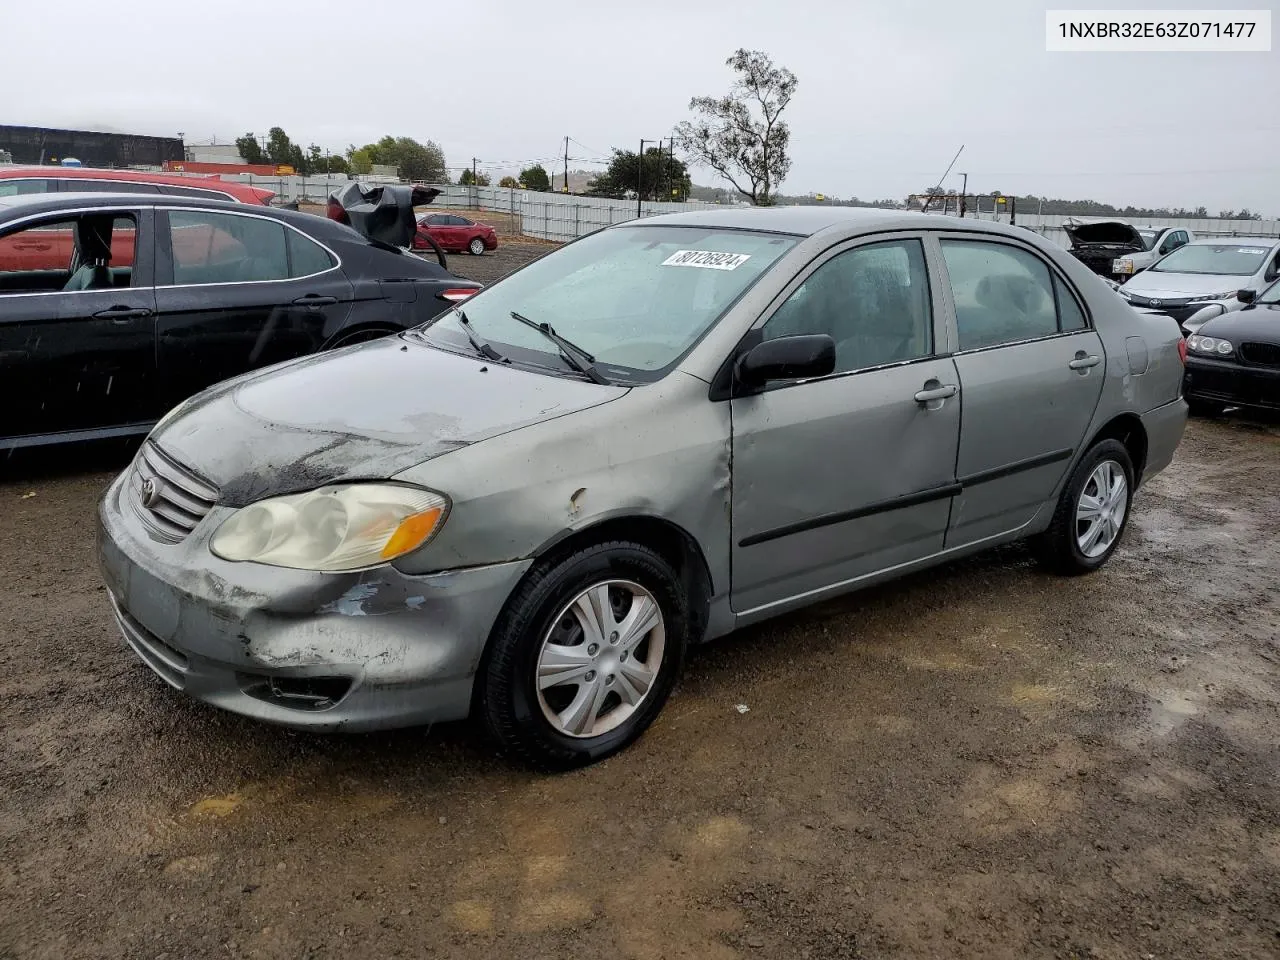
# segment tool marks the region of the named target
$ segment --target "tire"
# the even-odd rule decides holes
[[[1077,575],[1090,573],[1100,568],[1109,558],[1122,540],[1131,510],[1134,481],[1134,471],[1132,461],[1125,446],[1114,439],[1106,439],[1095,444],[1078,463],[1064,488],[1048,529],[1033,540],[1033,549],[1041,563],[1050,570],[1065,575]],[[1082,546],[1095,528],[1095,523],[1078,517],[1077,510],[1084,505],[1081,498],[1098,490],[1099,472],[1107,463],[1111,465],[1111,474],[1123,479],[1123,502],[1118,505],[1123,512],[1118,525],[1101,519],[1103,529],[1097,540],[1086,549]],[[1112,506],[1103,513],[1114,521],[1116,502],[1111,498]]]
[[[471,240],[468,245],[468,249],[471,255],[476,256],[481,256],[485,251],[485,245],[483,239],[476,237]]]
[[[1221,417],[1225,411],[1226,405],[1219,402],[1187,398],[1188,410],[1191,415],[1200,417],[1211,418]]]
[[[558,561],[534,567],[508,601],[494,627],[477,682],[478,713],[502,751],[540,770],[566,770],[602,759],[628,746],[652,723],[672,691],[681,670],[689,632],[689,603],[670,564],[653,550],[638,543],[615,541],[584,548]],[[628,613],[651,620],[650,602],[660,615],[656,625],[641,632],[628,654]],[[604,625],[599,637],[585,628],[583,619],[599,608],[603,585],[609,584],[610,614],[591,622]],[[639,676],[652,667],[650,683],[637,699]]]

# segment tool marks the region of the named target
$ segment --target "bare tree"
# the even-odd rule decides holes
[[[675,129],[676,140],[693,161],[713,169],[754,205],[770,205],[775,191],[790,169],[791,161],[787,154],[790,136],[789,128],[779,117],[791,100],[798,82],[794,74],[784,67],[776,66],[765,52],[739,49],[725,63],[738,74],[733,87],[724,98],[696,97],[689,102],[696,118],[678,124]]]

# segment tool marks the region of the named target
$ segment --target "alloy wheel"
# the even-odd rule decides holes
[[[1081,491],[1076,510],[1076,531],[1077,545],[1085,557],[1092,559],[1105,554],[1114,544],[1123,525],[1128,506],[1128,488],[1125,472],[1119,464],[1111,460],[1103,460],[1093,470]]]

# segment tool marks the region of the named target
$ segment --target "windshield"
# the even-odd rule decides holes
[[[1233,276],[1253,275],[1260,267],[1270,248],[1245,244],[1237,242],[1229,242],[1185,245],[1162,259],[1149,270],[1156,272]]]
[[[1280,303],[1280,281],[1274,283],[1259,296],[1257,298],[1256,302],[1267,304],[1275,304]]]
[[[779,257],[795,245],[797,238],[712,228],[639,225],[600,231],[543,258],[460,304],[473,331],[511,360],[568,370],[556,345],[547,336],[511,316],[514,311],[536,324],[547,324],[560,336],[591,356],[599,372],[610,379],[640,381],[659,379]],[[452,349],[467,349],[468,341],[458,312],[450,311],[428,325],[424,335]]]
[[[1151,250],[1154,246],[1159,235],[1159,231],[1148,229],[1139,229],[1138,232],[1141,237],[1145,250]]]

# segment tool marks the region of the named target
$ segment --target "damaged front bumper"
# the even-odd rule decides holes
[[[469,712],[473,682],[490,630],[503,604],[529,566],[529,560],[409,577],[388,565],[361,572],[326,574],[220,560],[207,549],[208,536],[231,511],[217,506],[189,536],[178,544],[160,543],[150,537],[123,496],[124,474],[110,486],[97,511],[99,563],[120,630],[135,653],[171,686],[222,709],[298,729],[361,731],[460,719]]]

